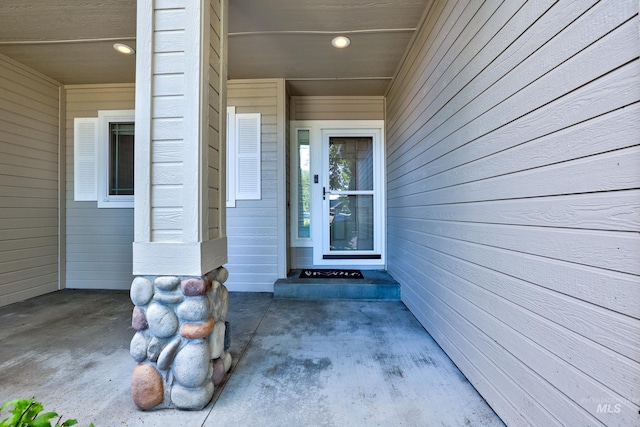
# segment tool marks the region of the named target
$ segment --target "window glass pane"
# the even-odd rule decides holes
[[[110,123],[109,152],[109,195],[134,195],[134,123]]]
[[[329,215],[330,239],[330,250],[335,251],[351,251],[374,250],[374,245],[373,236],[374,232],[373,201],[373,196],[369,195],[330,195]]]
[[[369,191],[373,190],[373,141],[371,137],[330,137],[329,145],[330,189],[336,191]]]
[[[298,229],[297,238],[310,238],[310,163],[309,140],[309,130],[298,130],[298,187],[297,191],[298,205]]]

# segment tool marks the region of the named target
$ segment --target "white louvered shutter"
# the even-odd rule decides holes
[[[98,118],[74,118],[74,201],[97,201],[97,158]]]
[[[259,113],[252,113],[250,114],[236,114],[236,166],[236,200],[254,200],[261,199],[261,118]]]
[[[235,207],[236,205],[236,154],[236,110],[235,106],[227,106],[227,133],[226,178],[226,207]]]

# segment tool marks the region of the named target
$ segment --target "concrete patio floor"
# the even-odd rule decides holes
[[[65,290],[0,308],[0,402],[33,396],[44,404],[45,410],[57,412],[67,418],[77,418],[81,427],[93,422],[96,426],[490,426],[503,426],[502,422],[401,302],[275,300],[267,293],[231,293],[229,314],[234,362],[226,382],[216,390],[213,401],[202,411],[163,410],[143,412],[136,408],[130,396],[130,378],[135,364],[128,350],[133,331],[130,324],[132,305],[127,292]],[[6,410],[0,413],[0,419],[7,418]]]

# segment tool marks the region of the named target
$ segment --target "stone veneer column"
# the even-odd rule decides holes
[[[213,396],[215,386],[221,384],[231,365],[232,359],[229,353],[229,324],[225,321],[228,310],[228,292],[224,284],[228,276],[227,270],[222,267],[202,277],[150,276],[135,277],[131,287],[131,300],[135,304],[132,317],[132,327],[137,331],[131,341],[130,354],[139,363],[134,370],[131,387],[133,401],[142,410],[168,408],[191,409],[203,409]]]
[[[132,299],[134,305],[132,324],[136,332],[131,342],[130,353],[139,364],[134,370],[132,382],[132,398],[141,409],[170,408],[201,409],[210,401],[215,385],[221,382],[231,363],[225,344],[227,303],[227,291],[223,284],[228,272],[222,267],[227,261],[225,190],[225,165],[227,0],[137,0],[136,51],[136,112],[134,230]]]

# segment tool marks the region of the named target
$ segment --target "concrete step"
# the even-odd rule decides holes
[[[274,285],[274,298],[285,299],[297,299],[316,300],[327,299],[358,300],[400,300],[400,284],[384,270],[361,270],[365,279],[327,279],[323,278],[313,279],[299,279],[301,270],[293,270],[286,279],[278,279]]]

